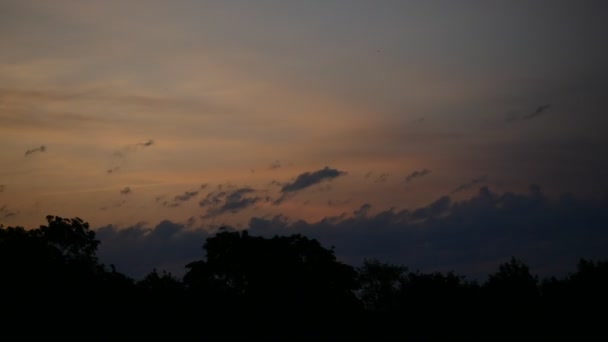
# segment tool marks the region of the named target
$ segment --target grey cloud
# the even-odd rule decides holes
[[[353,212],[353,217],[358,218],[366,216],[370,209],[371,209],[371,205],[369,203],[365,203],[358,209]]]
[[[275,160],[269,165],[269,169],[273,170],[278,169],[287,165],[292,165],[292,163],[288,161],[280,160]]]
[[[199,205],[206,208],[206,213],[201,217],[205,218],[209,218],[221,215],[227,213],[235,213],[253,206],[253,205],[262,200],[262,198],[254,195],[257,191],[248,187],[243,187],[235,190],[214,192],[208,194],[204,199],[199,202]]]
[[[317,222],[291,221],[283,216],[268,219],[252,218],[248,224],[251,235],[300,234],[316,238],[325,246],[335,246],[336,254],[341,260],[353,265],[359,264],[367,257],[401,264],[424,271],[452,271],[479,279],[494,271],[498,264],[515,256],[528,262],[534,271],[540,274],[558,275],[573,270],[580,257],[595,259],[608,257],[608,199],[579,199],[567,194],[555,199],[546,198],[538,187],[531,187],[530,193],[495,193],[487,188],[481,188],[478,194],[467,200],[453,202],[447,195],[426,206],[412,210],[386,210],[372,216],[368,215],[371,205],[365,204],[348,216],[329,217]]]
[[[346,172],[335,169],[330,168],[326,166],[326,167],[320,170],[310,173],[311,172],[306,172],[297,176],[297,178],[292,182],[283,185],[280,191],[284,193],[291,192],[296,192],[319,183],[325,180],[330,180],[340,176],[346,174]]]
[[[174,200],[184,202],[182,201],[187,201],[191,198],[197,195],[198,195],[198,191],[193,191],[187,192],[189,191],[185,192],[183,193],[185,194],[175,196],[174,199]]]
[[[283,183],[280,182],[276,180],[271,180],[271,182],[267,185],[272,186],[283,186]]]
[[[547,104],[537,107],[537,109],[535,111],[530,113],[523,116],[522,115],[522,120],[529,120],[537,117],[545,113],[551,106],[551,104]]]
[[[400,264],[426,272],[451,271],[481,280],[513,255],[522,259],[539,275],[559,275],[574,270],[578,258],[603,259],[608,257],[608,199],[577,198],[568,193],[553,199],[546,197],[536,185],[527,193],[496,193],[487,188],[481,188],[476,195],[466,200],[453,201],[448,197],[443,197],[426,206],[412,210],[385,210],[370,216],[371,205],[366,203],[350,215],[344,214],[334,217],[327,217],[317,222],[290,219],[282,215],[266,218],[252,217],[246,227],[252,235],[266,236],[300,234],[317,239],[325,246],[335,246],[336,256],[342,261],[357,267],[365,258],[375,258],[383,261]],[[98,254],[102,262],[116,264],[118,270],[136,278],[141,278],[153,268],[168,270],[179,276],[185,272],[185,263],[203,258],[201,246],[210,234],[203,230],[190,230],[183,224],[164,221],[154,228],[147,228],[142,224],[123,229],[108,226],[97,230],[97,238],[102,241]]]
[[[281,167],[282,166],[280,161],[278,160],[276,160],[269,165],[269,169],[277,169]]]
[[[154,144],[154,140],[150,139],[147,141],[142,143],[138,143],[135,145],[140,146],[147,147],[152,145]]]
[[[487,181],[487,175],[482,175],[482,176],[475,178],[468,182],[460,185],[451,192],[451,194],[454,194],[468,189],[474,187],[474,186]]]
[[[166,270],[181,278],[185,272],[185,265],[191,261],[199,260],[203,257],[202,246],[209,234],[201,229],[187,229],[186,225],[176,223],[165,220],[154,227],[148,228],[141,224],[122,229],[111,226],[102,227],[96,230],[96,236],[101,242],[97,255],[104,264],[116,264],[117,270],[137,279],[141,279],[154,268],[161,270]]]
[[[7,205],[2,205],[4,206],[0,207],[0,218],[8,218],[14,216],[16,216],[19,212],[20,211],[16,211],[9,208],[8,207]]]
[[[387,181],[389,176],[389,174],[387,173],[383,173],[379,175],[374,179],[374,183],[383,183]]]
[[[406,176],[405,181],[405,182],[409,182],[417,178],[423,177],[431,173],[431,170],[429,170],[425,168],[425,169],[420,170],[416,170]]]
[[[33,153],[38,152],[45,152],[46,150],[46,149],[45,145],[41,145],[41,146],[36,148],[30,149],[25,152],[25,156],[27,156]]]
[[[513,111],[508,112],[506,115],[505,121],[510,122],[515,122],[519,120],[530,120],[538,117],[545,114],[551,107],[553,105],[549,104],[545,104],[545,105],[538,106],[533,112],[528,113],[524,115],[520,115],[520,113]]]
[[[163,206],[174,207],[178,207],[182,203],[188,201],[192,198],[198,195],[200,193],[197,191],[187,191],[182,194],[174,196],[172,200],[170,201],[165,201],[163,202]]]
[[[346,174],[346,172],[330,168],[326,166],[325,168],[314,172],[306,172],[298,175],[294,181],[283,184],[281,190],[281,196],[274,200],[273,204],[278,205],[284,201],[294,196],[299,191],[320,183],[325,180],[329,180]],[[325,189],[320,189],[325,192],[331,188],[329,187]]]
[[[130,187],[126,186],[128,187],[126,187],[121,190],[120,189],[120,194],[127,195],[125,194],[130,194],[132,192]]]
[[[114,166],[106,170],[107,174],[111,174],[119,171],[126,161],[128,156],[136,151],[140,149],[146,148],[154,144],[154,140],[150,139],[148,141],[125,146],[121,149],[113,152],[112,155],[115,159],[113,162]]]

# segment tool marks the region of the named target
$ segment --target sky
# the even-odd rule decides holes
[[[608,86],[607,3],[603,1],[391,1],[327,0],[185,1],[62,1],[0,0],[0,225],[33,228],[45,223],[46,214],[81,218],[90,223],[102,241],[99,255],[130,275],[140,276],[153,267],[179,271],[187,261],[201,257],[203,240],[222,225],[270,235],[303,232],[334,246],[338,258],[353,265],[372,257],[431,270],[450,270],[473,275],[485,274],[511,255],[521,256],[541,273],[572,270],[578,257],[608,258],[608,218],[608,149],[606,101]]]

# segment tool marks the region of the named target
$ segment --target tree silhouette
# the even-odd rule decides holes
[[[222,231],[205,241],[206,259],[188,264],[188,271],[183,280],[189,290],[206,293],[206,303],[215,306],[219,297],[224,310],[229,307],[232,314],[280,322],[283,327],[292,326],[300,320],[322,322],[321,318],[333,316],[334,320],[342,315],[348,315],[356,311],[358,303],[354,295],[356,271],[351,267],[336,261],[333,251],[323,248],[318,241],[299,235],[267,238],[250,236],[247,231],[237,232]],[[209,296],[215,297],[216,301],[210,301]],[[314,330],[316,326],[310,326],[309,330]]]
[[[366,259],[358,270],[358,276],[359,288],[358,295],[366,309],[375,312],[393,312],[397,310],[401,300],[400,296],[403,284],[407,281],[407,268],[402,266],[387,263],[383,263],[375,259]]]
[[[500,265],[482,286],[453,273],[410,271],[404,266],[368,259],[357,269],[337,261],[333,249],[326,249],[316,240],[300,235],[265,237],[249,235],[248,231],[221,230],[203,243],[204,258],[186,265],[187,271],[182,281],[166,271],[153,270],[138,282],[118,272],[112,264],[109,270],[97,260],[96,251],[100,243],[87,223],[78,218],[67,219],[48,215],[47,224],[30,230],[19,227],[0,227],[0,292],[1,298],[0,337],[165,337],[328,337],[424,337],[439,336],[524,337],[533,336],[556,337],[597,337],[606,335],[604,310],[607,304],[608,262],[580,259],[576,272],[560,279],[551,276],[540,283],[526,264],[515,258]]]

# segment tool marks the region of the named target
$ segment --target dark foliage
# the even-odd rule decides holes
[[[414,272],[403,266],[368,259],[357,269],[337,261],[332,250],[324,248],[318,241],[301,235],[262,237],[249,235],[247,231],[233,232],[223,230],[203,242],[204,258],[186,265],[187,272],[181,280],[168,273],[154,270],[138,282],[100,263],[95,254],[99,243],[87,223],[78,218],[68,219],[48,215],[46,225],[28,231],[20,227],[0,227],[0,289],[2,297],[0,337],[179,337],[358,337],[500,337],[542,336],[547,337],[597,337],[606,335],[604,328],[608,281],[608,262],[580,260],[577,271],[562,279],[552,277],[539,281],[524,262],[515,258],[503,264],[481,285],[454,274]]]

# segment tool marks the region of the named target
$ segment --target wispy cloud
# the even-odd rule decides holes
[[[431,170],[429,170],[425,168],[425,169],[420,170],[416,170],[407,175],[405,179],[405,182],[409,182],[417,178],[423,177],[431,173]]]
[[[0,207],[0,218],[7,218],[15,216],[20,212],[15,210],[9,209],[7,205],[2,205],[4,206]]]
[[[120,167],[118,166],[116,166],[112,168],[107,170],[106,173],[111,174],[120,170]]]
[[[408,211],[385,210],[370,215],[372,205],[366,203],[346,217],[327,217],[317,222],[290,219],[282,215],[271,217],[252,217],[246,227],[253,236],[267,236],[301,234],[317,239],[325,246],[335,246],[336,255],[342,260],[356,266],[365,258],[376,258],[401,264],[423,271],[456,271],[461,274],[481,279],[514,254],[529,261],[532,268],[541,273],[536,267],[552,264],[558,269],[548,271],[554,275],[556,271],[565,274],[575,267],[576,260],[581,257],[604,258],[608,256],[606,245],[608,232],[605,228],[608,223],[608,202],[604,200],[579,199],[571,195],[567,200],[555,200],[533,193],[496,193],[482,187],[471,199],[452,202],[448,197],[443,197],[426,206]],[[116,264],[120,271],[134,277],[142,277],[153,268],[163,269],[169,265],[175,266],[171,270],[178,274],[185,272],[184,264],[201,258],[200,245],[212,234],[201,229],[192,229],[183,224],[164,221],[155,227],[147,228],[142,224],[122,229],[110,226],[97,229],[97,236],[101,241],[99,256],[102,262]]]
[[[451,192],[451,194],[454,194],[468,189],[478,184],[483,183],[487,181],[487,175],[482,175],[482,176],[472,179],[468,182],[460,185]]]
[[[132,153],[136,152],[137,150],[149,147],[154,144],[154,140],[150,139],[146,141],[125,146],[119,150],[114,151],[112,155],[114,159],[114,165],[105,171],[109,174],[115,173],[120,170],[121,170],[126,161],[128,156]]]
[[[32,153],[41,152],[45,152],[46,150],[45,144],[40,146],[32,149],[30,149],[25,152],[25,156],[31,155]]]
[[[226,191],[220,191],[209,193],[204,199],[199,202],[199,206],[206,208],[206,213],[201,217],[208,218],[218,216],[227,213],[236,213],[244,209],[251,207],[263,199],[260,197],[255,195],[257,191],[249,187],[242,187],[234,190]]]
[[[193,198],[199,194],[199,191],[187,191],[182,194],[174,196],[172,200],[170,201],[166,201],[162,202],[163,206],[172,207],[178,207],[184,202],[186,202]]]
[[[270,164],[268,168],[272,170],[275,170],[283,167],[288,165],[292,165],[292,163],[288,161],[279,160],[275,160]]]
[[[304,189],[319,183],[325,180],[329,180],[346,174],[346,172],[335,169],[330,168],[326,166],[326,167],[320,170],[313,172],[306,172],[298,175],[296,179],[292,182],[284,184],[282,188],[281,187],[281,192],[285,193],[292,192],[296,192]]]
[[[376,183],[384,183],[388,181],[389,174],[387,173],[381,173],[374,178],[373,182]]]
[[[529,120],[534,119],[540,116],[545,114],[552,106],[551,104],[546,104],[544,105],[538,106],[535,110],[526,114],[522,115],[521,114],[513,111],[508,112],[506,116],[505,121],[509,122],[513,122],[523,120]]]
[[[142,143],[138,143],[135,145],[140,146],[147,147],[152,145],[154,144],[154,140],[150,139],[147,141]]]
[[[327,180],[331,180],[347,173],[346,172],[330,168],[326,166],[322,169],[312,172],[306,172],[298,175],[294,181],[283,184],[283,185],[280,191],[282,195],[274,201],[275,206],[279,204],[296,193],[302,190]]]
[[[535,111],[530,113],[523,116],[522,117],[523,120],[529,120],[537,117],[543,114],[550,108],[551,108],[551,104],[546,104],[538,107],[537,107]]]

